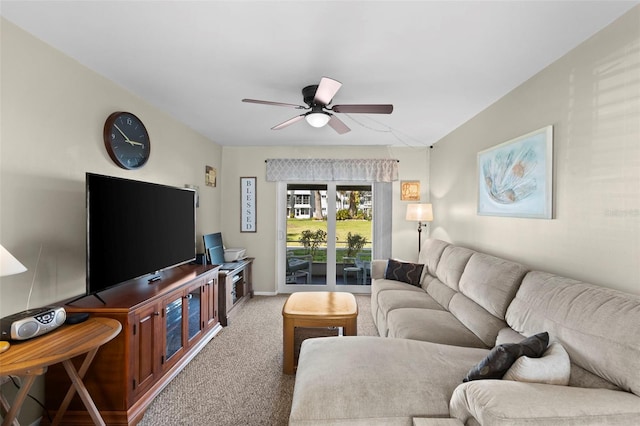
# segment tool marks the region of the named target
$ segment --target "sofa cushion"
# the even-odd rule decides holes
[[[372,299],[374,299],[377,304],[377,296],[381,291],[399,289],[415,291],[421,292],[424,291],[423,289],[409,284],[398,281],[392,280],[388,280],[381,277],[377,279],[372,279],[371,286],[371,291]],[[384,264],[386,265],[387,261],[385,259]]]
[[[640,424],[640,399],[633,394],[601,389],[588,389],[501,380],[480,380],[462,384],[455,389],[450,405],[451,416],[457,418],[467,425],[478,424],[485,426],[521,426],[544,425],[594,426],[611,425],[625,426]]]
[[[410,425],[412,416],[435,417],[449,417],[449,402],[454,389],[460,383],[457,378],[486,355],[487,349],[462,348],[403,339],[393,339],[365,336],[346,336],[304,340],[302,345],[295,382],[289,425],[348,424],[367,424]]]
[[[571,363],[571,370],[569,386],[592,388],[598,388],[622,391],[622,389],[614,384],[584,369],[573,363]]]
[[[476,335],[469,330],[461,323],[449,312],[442,310],[411,308],[403,308],[390,311],[387,317],[388,331],[388,337],[408,339],[458,346],[468,347],[485,348],[487,347]]]
[[[383,337],[388,336],[388,323],[387,318],[389,312],[395,309],[409,307],[443,310],[444,308],[437,303],[433,298],[420,289],[420,292],[401,290],[392,290],[380,292],[378,296],[378,309],[375,322],[378,329],[378,334]]]
[[[459,281],[462,274],[469,259],[475,251],[466,248],[449,245],[444,249],[436,270],[436,275],[440,281],[456,291],[459,291]]]
[[[567,386],[569,382],[571,369],[569,357],[566,351],[559,342],[553,342],[541,357],[537,358],[533,358],[526,356],[522,356],[515,360],[515,361],[503,376],[503,380],[509,380]]]
[[[379,293],[378,304],[380,309],[386,316],[392,310],[400,308],[417,308],[443,310],[445,309],[440,305],[430,296],[424,292],[414,292],[402,290],[390,290]]]
[[[450,244],[444,241],[436,239],[428,239],[423,242],[422,248],[418,257],[418,262],[425,265],[425,271],[423,272],[435,276],[436,274],[437,266],[444,250],[448,245]]]
[[[490,314],[482,307],[461,293],[456,293],[452,298],[448,307],[449,311],[463,324],[477,336],[488,347],[494,347],[498,332],[506,326],[505,321]]]
[[[398,261],[394,259],[389,259],[385,273],[384,279],[395,280],[416,286],[420,286],[424,265],[415,263]]]
[[[640,395],[640,322],[640,297],[606,288],[587,284],[571,279],[558,276],[543,272],[535,271],[526,275],[513,301],[507,310],[506,319],[511,328],[522,334],[528,335],[542,329],[547,330],[568,352],[571,362],[613,383],[622,389]]]
[[[507,326],[500,330],[496,339],[496,346],[500,344],[509,343],[517,343],[521,341],[526,337],[514,331],[514,330]]]
[[[501,379],[504,375],[518,358],[524,355],[533,358],[538,358],[542,356],[547,347],[549,337],[547,332],[537,334],[526,339],[519,343],[511,343],[499,345],[493,348],[487,356],[471,369],[463,379],[464,382],[475,380],[492,379]]]
[[[420,293],[425,291],[421,288],[405,283],[393,280],[388,280],[381,278],[377,279],[373,279],[371,285],[371,313],[377,326],[377,316],[379,312],[378,299],[379,295],[384,291],[389,290],[402,290]],[[383,260],[384,264],[386,265],[386,260]]]
[[[448,309],[449,304],[454,295],[458,293],[448,286],[443,284],[438,278],[434,277],[428,282],[428,286],[426,288],[427,293],[432,297],[442,306]],[[427,279],[425,279],[425,284],[427,284]]]
[[[382,337],[387,337],[388,333],[387,317],[388,309],[392,309],[387,302],[384,309],[379,306],[379,300],[385,300],[384,294],[390,291],[406,295],[410,300],[414,297],[424,301],[421,306],[439,305],[433,301],[424,300],[423,295],[428,297],[424,292],[422,288],[405,283],[393,280],[383,280],[376,280],[372,282],[372,287],[377,287],[378,291],[374,293],[372,288],[371,302],[372,316],[375,324],[378,331],[378,335]],[[391,302],[391,307],[395,306]]]
[[[372,285],[371,292],[372,296],[374,295],[379,296],[380,293],[387,290],[402,290],[423,293],[424,291],[421,287],[417,287],[406,283],[394,280],[382,279],[377,279],[372,281]]]
[[[384,274],[386,270],[387,264],[387,259],[372,259],[371,264],[371,269],[370,271],[372,280],[380,279],[384,279]]]
[[[481,306],[488,312],[500,319],[504,319],[507,308],[515,295],[527,270],[523,265],[481,253],[474,253],[469,260],[460,279],[459,288],[462,293]]]

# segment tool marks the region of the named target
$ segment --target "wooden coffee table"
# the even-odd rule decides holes
[[[294,335],[296,327],[342,327],[344,336],[357,336],[357,318],[358,310],[356,300],[353,294],[344,292],[299,292],[291,294],[285,303],[282,311],[283,321],[283,373],[288,374],[294,374],[296,369],[294,351]]]

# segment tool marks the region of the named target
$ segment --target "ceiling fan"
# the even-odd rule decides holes
[[[307,106],[285,103],[251,99],[242,99],[243,102],[286,107],[308,110],[309,111],[288,120],[273,127],[272,130],[278,130],[289,126],[303,119],[304,119],[313,127],[322,127],[327,124],[333,128],[337,133],[342,134],[349,132],[351,130],[337,117],[332,113],[356,113],[379,114],[390,114],[393,110],[393,105],[389,104],[360,104],[338,105],[329,106],[333,98],[342,85],[342,83],[327,77],[322,77],[318,85],[311,85],[307,86],[302,89],[303,99]]]

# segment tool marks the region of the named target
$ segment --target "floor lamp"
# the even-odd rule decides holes
[[[10,253],[0,244],[0,277],[21,273],[28,269],[21,263]],[[4,341],[0,341],[0,353],[6,351],[10,346],[9,342]]]
[[[408,204],[406,214],[406,220],[411,221],[418,221],[418,254],[420,253],[421,247],[421,237],[422,227],[427,225],[422,222],[429,222],[433,220],[432,204],[428,203],[424,204]]]

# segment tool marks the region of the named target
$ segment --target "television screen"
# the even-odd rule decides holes
[[[86,178],[87,218],[87,294],[93,294],[123,282],[150,274],[194,260],[196,249],[195,210],[195,191],[187,189],[87,173]]]

